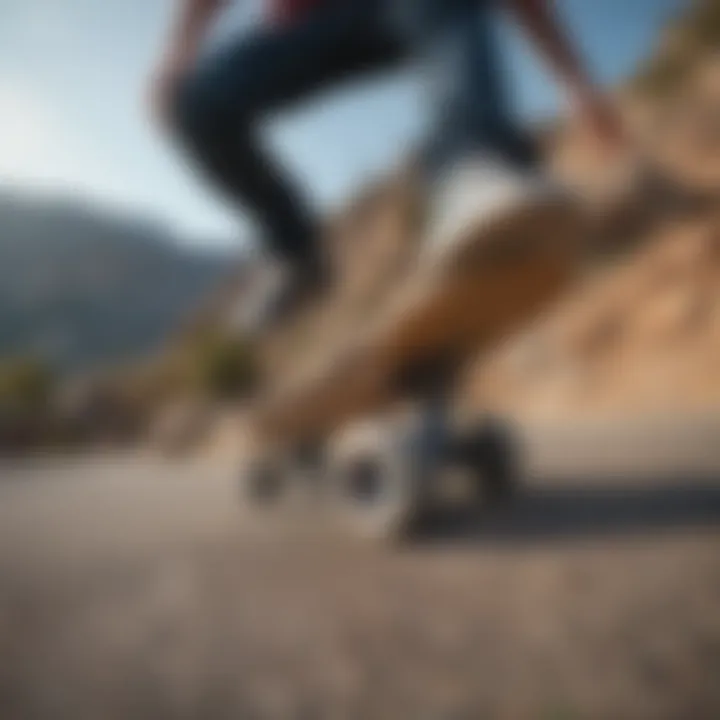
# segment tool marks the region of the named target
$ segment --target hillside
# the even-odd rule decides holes
[[[78,371],[137,358],[157,349],[232,267],[231,258],[221,255],[183,249],[167,231],[133,219],[102,213],[92,207],[64,200],[47,200],[6,192],[0,196],[0,356],[29,355],[41,357],[62,371]]]
[[[622,99],[639,138],[685,198],[680,203],[662,195],[637,199],[622,222],[607,229],[603,240],[613,253],[596,266],[588,279],[519,336],[511,339],[489,356],[478,357],[462,390],[466,403],[544,421],[571,417],[707,411],[720,405],[720,52],[720,1],[699,1],[663,35],[657,50]],[[593,173],[571,138],[565,138],[565,160],[581,171]]]
[[[490,357],[479,357],[462,392],[465,402],[515,416],[542,421],[590,416],[605,417],[703,411],[720,407],[720,214],[716,212],[709,216],[682,220],[667,225],[638,251],[600,272],[525,332],[500,348]]]

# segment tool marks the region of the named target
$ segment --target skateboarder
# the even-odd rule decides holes
[[[510,112],[503,84],[500,57],[494,41],[492,15],[495,6],[506,6],[526,31],[562,83],[579,118],[610,148],[622,144],[622,129],[617,114],[591,80],[551,9],[548,0],[268,0],[268,22],[254,34],[231,40],[209,55],[200,52],[208,30],[224,0],[180,0],[180,14],[152,86],[153,105],[158,115],[202,170],[234,201],[251,211],[262,227],[267,256],[250,300],[245,331],[259,330],[280,321],[331,282],[321,254],[316,223],[303,200],[277,163],[266,154],[255,131],[263,114],[332,85],[370,71],[384,70],[411,59],[425,66],[434,109],[438,112],[422,155],[422,175],[431,197],[444,197],[456,206],[464,191],[457,182],[470,183],[464,193],[474,213],[491,211],[497,202],[521,202],[528,192],[552,192],[538,169],[533,143],[525,136]],[[515,192],[495,192],[499,186]],[[462,222],[462,212],[452,222]]]

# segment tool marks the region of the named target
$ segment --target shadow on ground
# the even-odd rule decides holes
[[[589,478],[585,481],[562,484],[549,480],[540,487],[532,487],[522,490],[514,500],[494,508],[444,508],[423,521],[412,538],[417,544],[447,543],[451,544],[534,543],[541,541],[574,541],[586,538],[651,534],[720,527],[720,476],[714,477],[678,479],[664,486],[652,485],[639,479],[621,483],[617,478]]]

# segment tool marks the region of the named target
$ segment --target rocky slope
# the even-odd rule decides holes
[[[662,413],[720,408],[720,212],[704,217],[678,221],[654,234],[647,246],[601,271],[520,336],[510,340],[489,358],[478,358],[462,391],[468,401],[476,405],[531,419],[550,420],[568,417]]]
[[[543,420],[569,416],[665,413],[720,408],[720,53],[698,41],[701,50],[689,51],[691,38],[720,37],[720,2],[696,3],[694,10],[666,36],[656,59],[648,64],[649,71],[666,68],[675,54],[687,61],[682,69],[675,68],[674,83],[662,87],[662,93],[634,88],[627,92],[623,104],[641,142],[684,196],[652,196],[636,203],[617,225],[605,228],[601,239],[614,254],[593,268],[588,279],[518,337],[509,339],[490,356],[478,357],[462,390],[468,403]],[[565,138],[564,160],[577,171],[592,174],[592,168],[570,138]]]

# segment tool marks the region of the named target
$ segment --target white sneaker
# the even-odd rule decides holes
[[[489,244],[517,234],[520,230],[540,233],[553,232],[553,224],[559,221],[558,214],[577,212],[576,202],[569,191],[540,172],[531,172],[492,156],[478,155],[456,165],[435,183],[431,200],[429,225],[421,254],[421,265],[442,265],[461,255],[468,243],[478,243],[478,235],[482,236],[482,244]]]

